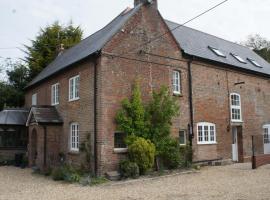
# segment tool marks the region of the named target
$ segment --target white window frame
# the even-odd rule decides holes
[[[264,144],[269,144],[270,142],[270,124],[267,124],[263,126],[263,140]],[[267,133],[266,135],[266,131],[267,129]],[[266,136],[267,134],[267,138]]]
[[[57,83],[51,86],[51,105],[58,105],[59,103],[59,89],[60,85],[61,84]]]
[[[233,122],[242,122],[242,115],[241,102],[241,98],[240,94],[236,93],[231,93],[230,96],[230,104],[231,120]],[[233,119],[233,109],[235,109],[239,110],[240,115],[240,119]],[[239,105],[232,105],[232,96],[234,96],[234,95],[239,97]]]
[[[198,123],[197,124],[197,143],[200,144],[217,144],[216,139],[216,125],[214,123],[204,122],[200,122]],[[199,129],[201,126],[201,134],[202,134],[200,137]],[[212,137],[211,133],[212,133],[211,131],[213,131],[213,135],[213,137]],[[211,138],[213,138],[215,139],[211,140]],[[207,130],[207,134],[206,136],[206,132]],[[206,126],[207,128],[207,129],[205,128]],[[201,141],[200,139],[201,137]],[[206,139],[207,137],[207,141]]]
[[[247,58],[247,60],[253,64],[253,65],[257,67],[262,68],[262,66],[256,61],[250,58]]]
[[[236,54],[232,53],[231,54],[232,56],[241,63],[246,64],[245,60],[240,56]]]
[[[75,76],[69,79],[69,101],[74,101],[79,99],[79,92],[80,80],[80,76],[78,75],[76,76]]]
[[[173,70],[172,79],[173,94],[175,94],[180,95],[181,93],[181,72],[176,70]]]
[[[32,102],[32,106],[36,106],[37,104],[37,93],[33,93],[35,94],[32,94],[32,101],[31,104]]]
[[[220,50],[216,48],[209,46],[210,50],[216,54],[217,56],[221,57],[226,58],[226,55]]]
[[[186,146],[187,142],[187,134],[186,130],[180,130],[179,133],[179,142],[180,146]],[[184,134],[184,143],[180,143],[180,132],[183,132]]]
[[[70,151],[75,152],[79,152],[79,124],[76,122],[74,122],[70,124]]]

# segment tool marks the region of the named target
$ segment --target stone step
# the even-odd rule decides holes
[[[120,180],[121,176],[119,172],[115,171],[110,171],[112,172],[108,172],[105,174],[107,179],[108,179],[112,181],[116,181]]]

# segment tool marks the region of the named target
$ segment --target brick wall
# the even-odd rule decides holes
[[[155,8],[143,7],[136,15],[131,18],[123,28],[124,31],[118,33],[113,38],[106,46],[103,50],[101,60],[101,65],[99,69],[99,76],[98,89],[100,96],[98,108],[100,114],[98,116],[98,137],[99,165],[100,173],[117,169],[119,160],[123,158],[123,154],[114,153],[114,134],[116,130],[115,117],[117,111],[121,106],[121,102],[125,97],[130,97],[135,80],[139,80],[141,86],[142,98],[146,103],[151,96],[151,92],[158,89],[163,85],[171,87],[172,79],[172,71],[177,70],[181,71],[182,80],[182,95],[176,98],[181,110],[181,115],[173,120],[172,136],[178,138],[180,128],[186,131],[189,121],[188,84],[187,63],[184,61],[174,61],[167,59],[141,54],[126,54],[125,57],[133,58],[165,64],[163,65],[152,64],[114,57],[106,56],[106,53],[115,54],[120,54],[136,47],[140,44],[168,30],[159,14]],[[151,44],[149,48],[144,48],[145,51],[150,50],[151,53],[183,59],[179,49],[172,36],[169,34],[159,41]]]
[[[32,94],[37,93],[37,101],[38,105],[51,105],[51,86],[56,83],[60,83],[60,94],[59,92],[60,99],[60,103],[56,107],[64,121],[62,128],[58,133],[60,146],[59,147],[59,151],[66,154],[67,162],[80,166],[85,163],[86,158],[84,152],[76,153],[69,152],[69,150],[70,123],[74,122],[78,122],[80,131],[79,138],[81,145],[84,141],[89,133],[91,136],[91,141],[93,141],[94,121],[93,119],[94,115],[93,107],[94,101],[93,97],[94,69],[94,64],[92,60],[88,59],[72,67],[44,82],[36,87],[29,89],[26,93],[26,106],[29,107],[31,106],[31,98]],[[80,99],[76,101],[69,102],[68,98],[69,88],[69,79],[75,75],[80,75],[80,86],[79,93]],[[48,132],[55,128],[48,127]]]
[[[217,66],[206,64],[199,62],[194,62],[192,66],[193,84],[194,121],[195,129],[194,148],[195,160],[210,159],[231,159],[232,130],[232,126],[242,126],[243,146],[243,153],[244,159],[248,159],[251,155],[251,135],[262,135],[263,131],[262,126],[270,121],[270,81],[262,77],[246,74],[236,71],[226,70]],[[217,141],[217,145],[196,145],[197,139],[196,122],[211,122],[216,124]],[[242,113],[243,123],[232,123],[230,120],[230,107],[228,94],[237,93],[241,95]],[[234,84],[240,82],[245,82],[245,84],[236,85]],[[204,154],[203,152],[209,152]]]

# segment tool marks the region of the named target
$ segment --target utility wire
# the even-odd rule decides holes
[[[230,0],[225,0],[208,9],[192,18],[182,24],[179,25],[174,28],[170,29],[168,30],[170,31],[166,31],[160,35],[144,43],[143,43],[138,47],[125,52],[119,55],[120,56],[122,56],[129,53],[134,50],[135,51],[136,51],[140,49],[144,46],[149,44],[157,40],[167,34],[174,31],[175,30],[180,28],[181,27],[182,27],[190,22],[195,20],[196,19],[209,12],[220,6]]]

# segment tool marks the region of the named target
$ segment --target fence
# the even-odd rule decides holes
[[[270,164],[270,133],[268,133],[267,131],[262,135],[260,135],[252,136],[252,169],[255,169],[261,166],[266,164]]]

